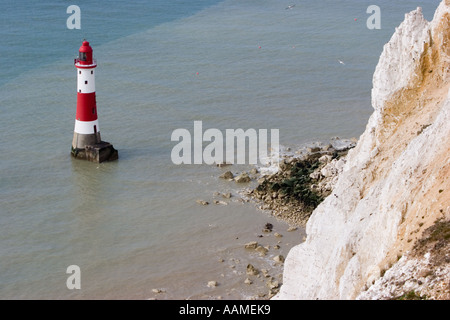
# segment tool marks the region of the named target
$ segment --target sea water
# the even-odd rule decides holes
[[[0,88],[0,299],[170,299],[222,297],[227,298],[247,298],[255,295],[250,286],[241,289],[248,260],[273,267],[273,250],[264,258],[242,248],[247,241],[257,241],[265,245],[280,244],[279,253],[285,256],[290,247],[303,241],[304,229],[286,233],[287,226],[251,204],[238,201],[240,190],[247,186],[217,178],[227,169],[237,173],[252,166],[219,168],[211,165],[173,165],[170,155],[175,144],[170,137],[177,127],[193,131],[194,121],[202,121],[204,129],[279,129],[281,145],[294,149],[315,141],[326,141],[332,137],[360,137],[371,113],[370,95],[372,75],[383,47],[408,12],[422,5],[426,19],[431,19],[439,1],[331,1],[228,0],[180,1],[76,1],[81,10],[81,29],[69,30],[66,25],[68,5],[56,1],[24,2],[2,0],[0,4],[1,65]],[[103,140],[111,142],[119,152],[119,161],[97,164],[71,159],[70,154],[76,104],[76,74],[73,61],[84,37],[90,42],[97,60],[96,89],[100,129]],[[80,266],[81,290],[68,290],[66,269],[72,265]],[[366,11],[371,4],[380,7],[381,29],[368,29],[366,21],[372,15]],[[261,231],[267,221],[285,236],[277,240]],[[213,205],[214,192],[233,194],[227,205]],[[209,206],[198,205],[198,198],[211,202]],[[206,286],[212,280],[219,282],[216,288]]]

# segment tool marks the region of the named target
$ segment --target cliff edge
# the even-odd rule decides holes
[[[444,0],[439,5],[431,22],[425,20],[420,7],[405,15],[405,19],[385,46],[373,76],[372,103],[374,110],[363,133],[354,149],[349,151],[344,167],[331,194],[315,209],[306,226],[306,241],[290,250],[285,262],[283,284],[275,299],[384,299],[395,298],[410,292],[433,299],[448,299],[450,290],[449,222],[450,218],[450,51],[450,0]],[[410,276],[400,281],[400,276]]]

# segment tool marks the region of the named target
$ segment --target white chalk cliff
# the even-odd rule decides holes
[[[337,299],[380,298],[375,295],[364,296],[363,292],[380,280],[384,270],[388,270],[397,263],[399,257],[406,256],[425,229],[433,225],[438,218],[449,219],[450,215],[450,94],[449,90],[450,66],[450,0],[444,0],[437,9],[431,22],[425,20],[420,7],[405,15],[405,19],[385,46],[373,76],[372,103],[374,111],[356,147],[349,152],[346,163],[331,194],[316,208],[306,226],[307,237],[305,242],[291,249],[285,261],[283,284],[275,299]]]

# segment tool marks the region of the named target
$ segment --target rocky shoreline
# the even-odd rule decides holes
[[[348,139],[333,138],[329,144],[317,143],[298,150],[292,154],[284,155],[277,172],[269,175],[260,174],[257,180],[258,184],[256,188],[243,190],[243,195],[258,205],[260,209],[270,211],[273,216],[286,222],[293,227],[299,226],[304,227],[314,209],[322,202],[324,198],[330,195],[337,180],[337,176],[342,170],[346,162],[345,157],[350,149],[356,146],[356,138]]]
[[[193,292],[186,295],[181,295],[173,290],[170,286],[156,287],[152,288],[147,300],[156,300],[180,299],[187,300],[265,300],[273,298],[279,291],[282,284],[284,263],[285,258],[290,249],[297,244],[305,236],[302,228],[287,228],[286,224],[268,216],[266,223],[259,223],[252,227],[245,234],[233,235],[234,239],[230,242],[232,249],[220,250],[214,256],[215,270],[213,274],[204,275],[200,281],[195,283]],[[240,205],[236,203],[232,204],[230,199],[229,205]],[[238,202],[236,194],[233,201]],[[214,209],[212,202],[209,206]]]
[[[237,202],[249,202],[254,204],[260,209],[268,212],[278,220],[288,224],[286,232],[296,231],[298,227],[303,228],[312,212],[323,199],[331,194],[338,175],[343,169],[348,151],[356,146],[357,138],[348,139],[332,138],[329,143],[316,142],[293,151],[289,148],[284,149],[282,158],[276,172],[267,171],[262,168],[253,168],[247,172],[232,172],[231,166],[227,169],[229,165],[217,165],[226,170],[218,177],[244,187],[237,194],[214,192],[212,200],[196,200],[198,204],[203,206],[214,205],[228,205],[230,201]],[[248,254],[248,262],[241,261],[241,271],[234,270],[236,275],[242,278],[242,286],[247,288],[252,287],[253,295],[249,299],[270,299],[279,292],[282,280],[283,267],[285,256],[279,253],[284,231],[274,229],[272,223],[266,223],[261,229],[261,234],[257,235],[255,240],[241,245]],[[213,289],[220,286],[220,281],[212,280],[207,283],[208,288]],[[251,262],[255,255],[265,259],[260,262]],[[220,295],[213,295],[215,299],[222,299],[227,297]],[[223,263],[227,259],[218,259]]]
[[[234,185],[235,192],[214,192],[211,198],[195,200],[198,205],[214,207],[236,203],[249,203],[264,211],[275,220],[256,227],[260,232],[235,239],[241,249],[232,254],[220,255],[217,260],[219,272],[215,278],[205,279],[204,285],[205,289],[204,293],[196,294],[185,299],[242,299],[259,300],[270,299],[278,293],[282,284],[285,257],[291,248],[305,239],[304,227],[312,212],[323,199],[331,194],[338,175],[343,169],[348,151],[356,145],[357,139],[341,139],[336,137],[327,142],[315,142],[293,150],[289,148],[282,149],[279,165],[275,170],[268,170],[264,167],[256,167],[242,171],[235,166],[223,163],[216,166],[222,170],[218,178]],[[156,288],[152,290],[153,296],[149,299],[167,299],[170,294],[164,289]]]
[[[255,203],[261,210],[270,211],[271,215],[289,225],[288,232],[294,231],[299,227],[304,227],[313,211],[323,199],[331,194],[338,175],[343,169],[348,151],[356,146],[357,138],[347,139],[334,138],[328,143],[314,143],[293,152],[288,148],[282,157],[277,172],[266,175],[260,170],[254,168],[248,173],[244,171],[235,177],[231,171],[224,172],[220,177],[238,183],[246,183],[256,180],[258,186],[244,189],[241,193],[243,201],[249,201]],[[266,285],[267,294],[256,294],[253,299],[270,299],[279,292],[282,282],[283,265],[285,257],[281,255],[275,255],[273,259],[278,267],[276,277],[269,275],[266,269],[258,270],[253,264],[248,264],[246,269],[247,277],[244,283],[249,286],[253,283],[252,276],[267,278]],[[245,249],[257,252],[264,257],[270,248],[259,245],[256,240],[245,244]],[[272,233],[271,224],[266,224],[262,231],[266,233]],[[275,239],[283,237],[276,231],[274,235]],[[276,249],[280,247],[276,244],[270,249]],[[255,288],[256,291],[261,291],[261,288]]]
[[[259,209],[270,211],[273,216],[286,222],[293,227],[304,227],[314,209],[328,196],[330,195],[337,180],[338,175],[343,169],[348,151],[356,146],[357,138],[343,139],[336,137],[331,139],[329,143],[317,142],[291,152],[291,148],[286,148],[276,172],[264,173],[262,168],[253,168],[248,172],[241,172],[236,174],[229,170],[221,174],[219,178],[241,184],[247,184],[256,180],[258,186],[243,188],[240,193],[241,197],[236,201],[247,202],[252,201],[258,205]],[[216,192],[213,196],[228,199],[232,197],[231,193],[222,193]],[[217,205],[228,205],[226,201],[214,199],[213,203]],[[199,199],[195,201],[201,205],[210,205],[209,201]],[[230,164],[219,164],[218,167],[226,167]]]

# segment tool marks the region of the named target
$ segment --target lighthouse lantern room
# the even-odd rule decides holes
[[[79,50],[79,54],[74,63],[77,70],[77,103],[75,125],[71,153],[76,158],[85,159],[95,162],[99,162],[115,160],[118,158],[118,153],[110,143],[101,140],[96,101],[95,84],[95,69],[97,66],[96,62],[93,58],[93,51],[88,41],[83,41]]]

